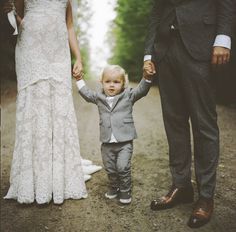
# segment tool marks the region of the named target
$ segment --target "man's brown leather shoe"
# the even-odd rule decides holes
[[[213,212],[213,208],[214,204],[213,199],[208,199],[200,197],[198,201],[196,203],[191,216],[188,222],[188,226],[191,228],[198,228],[204,225],[209,222],[210,219]]]
[[[188,187],[183,187],[179,188],[172,185],[171,189],[170,190],[167,195],[159,199],[155,200],[152,201],[150,206],[152,210],[161,210],[171,208],[176,205],[182,203],[189,203],[193,202],[194,196],[193,188],[192,185],[186,186]]]

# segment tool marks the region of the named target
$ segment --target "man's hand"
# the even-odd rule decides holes
[[[230,49],[218,46],[214,47],[213,46],[212,62],[213,65],[219,65],[228,63],[230,59]]]
[[[153,75],[156,73],[155,65],[154,64],[151,60],[146,60],[148,61],[144,61],[143,69],[144,75],[144,76],[148,76]]]

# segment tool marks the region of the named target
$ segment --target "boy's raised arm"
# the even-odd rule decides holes
[[[133,103],[134,103],[141,98],[147,95],[148,92],[151,86],[152,81],[151,77],[145,78],[147,77],[143,77],[140,82],[138,86],[135,88],[131,90],[131,95]]]
[[[88,88],[84,80],[82,79],[78,80],[77,80],[76,84],[79,92],[82,97],[88,102],[90,102],[96,104],[97,104],[97,93],[94,91]]]

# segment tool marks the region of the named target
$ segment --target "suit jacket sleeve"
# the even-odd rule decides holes
[[[143,77],[139,84],[136,88],[130,90],[132,102],[134,103],[141,98],[147,95],[148,92],[151,86],[151,83],[148,82],[147,83]]]
[[[221,34],[229,36],[232,36],[233,26],[233,21],[235,20],[235,16],[236,8],[235,0],[218,0],[217,3],[218,10],[217,8],[218,15],[217,22],[218,22],[217,33],[218,35]]]
[[[153,49],[156,36],[157,28],[158,28],[160,24],[162,4],[160,3],[163,1],[159,0],[155,0],[153,8],[151,12],[151,13],[149,21],[147,34],[146,38],[145,43],[144,55],[153,55]]]
[[[97,104],[97,94],[96,92],[91,90],[90,90],[86,85],[82,87],[79,91],[80,95],[88,102],[90,102],[96,104]]]

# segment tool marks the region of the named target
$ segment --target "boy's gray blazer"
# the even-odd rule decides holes
[[[102,92],[96,92],[89,89],[86,85],[82,87],[79,91],[80,95],[88,102],[96,104],[98,108],[100,119],[100,141],[103,143],[109,143],[111,136],[112,132],[118,142],[123,142],[132,140],[138,137],[137,135],[132,114],[133,104],[138,100],[147,94],[150,88],[151,84],[142,79],[138,86],[135,88],[127,88],[121,93],[115,96],[114,98],[112,107],[109,106],[106,100],[106,95]]]

